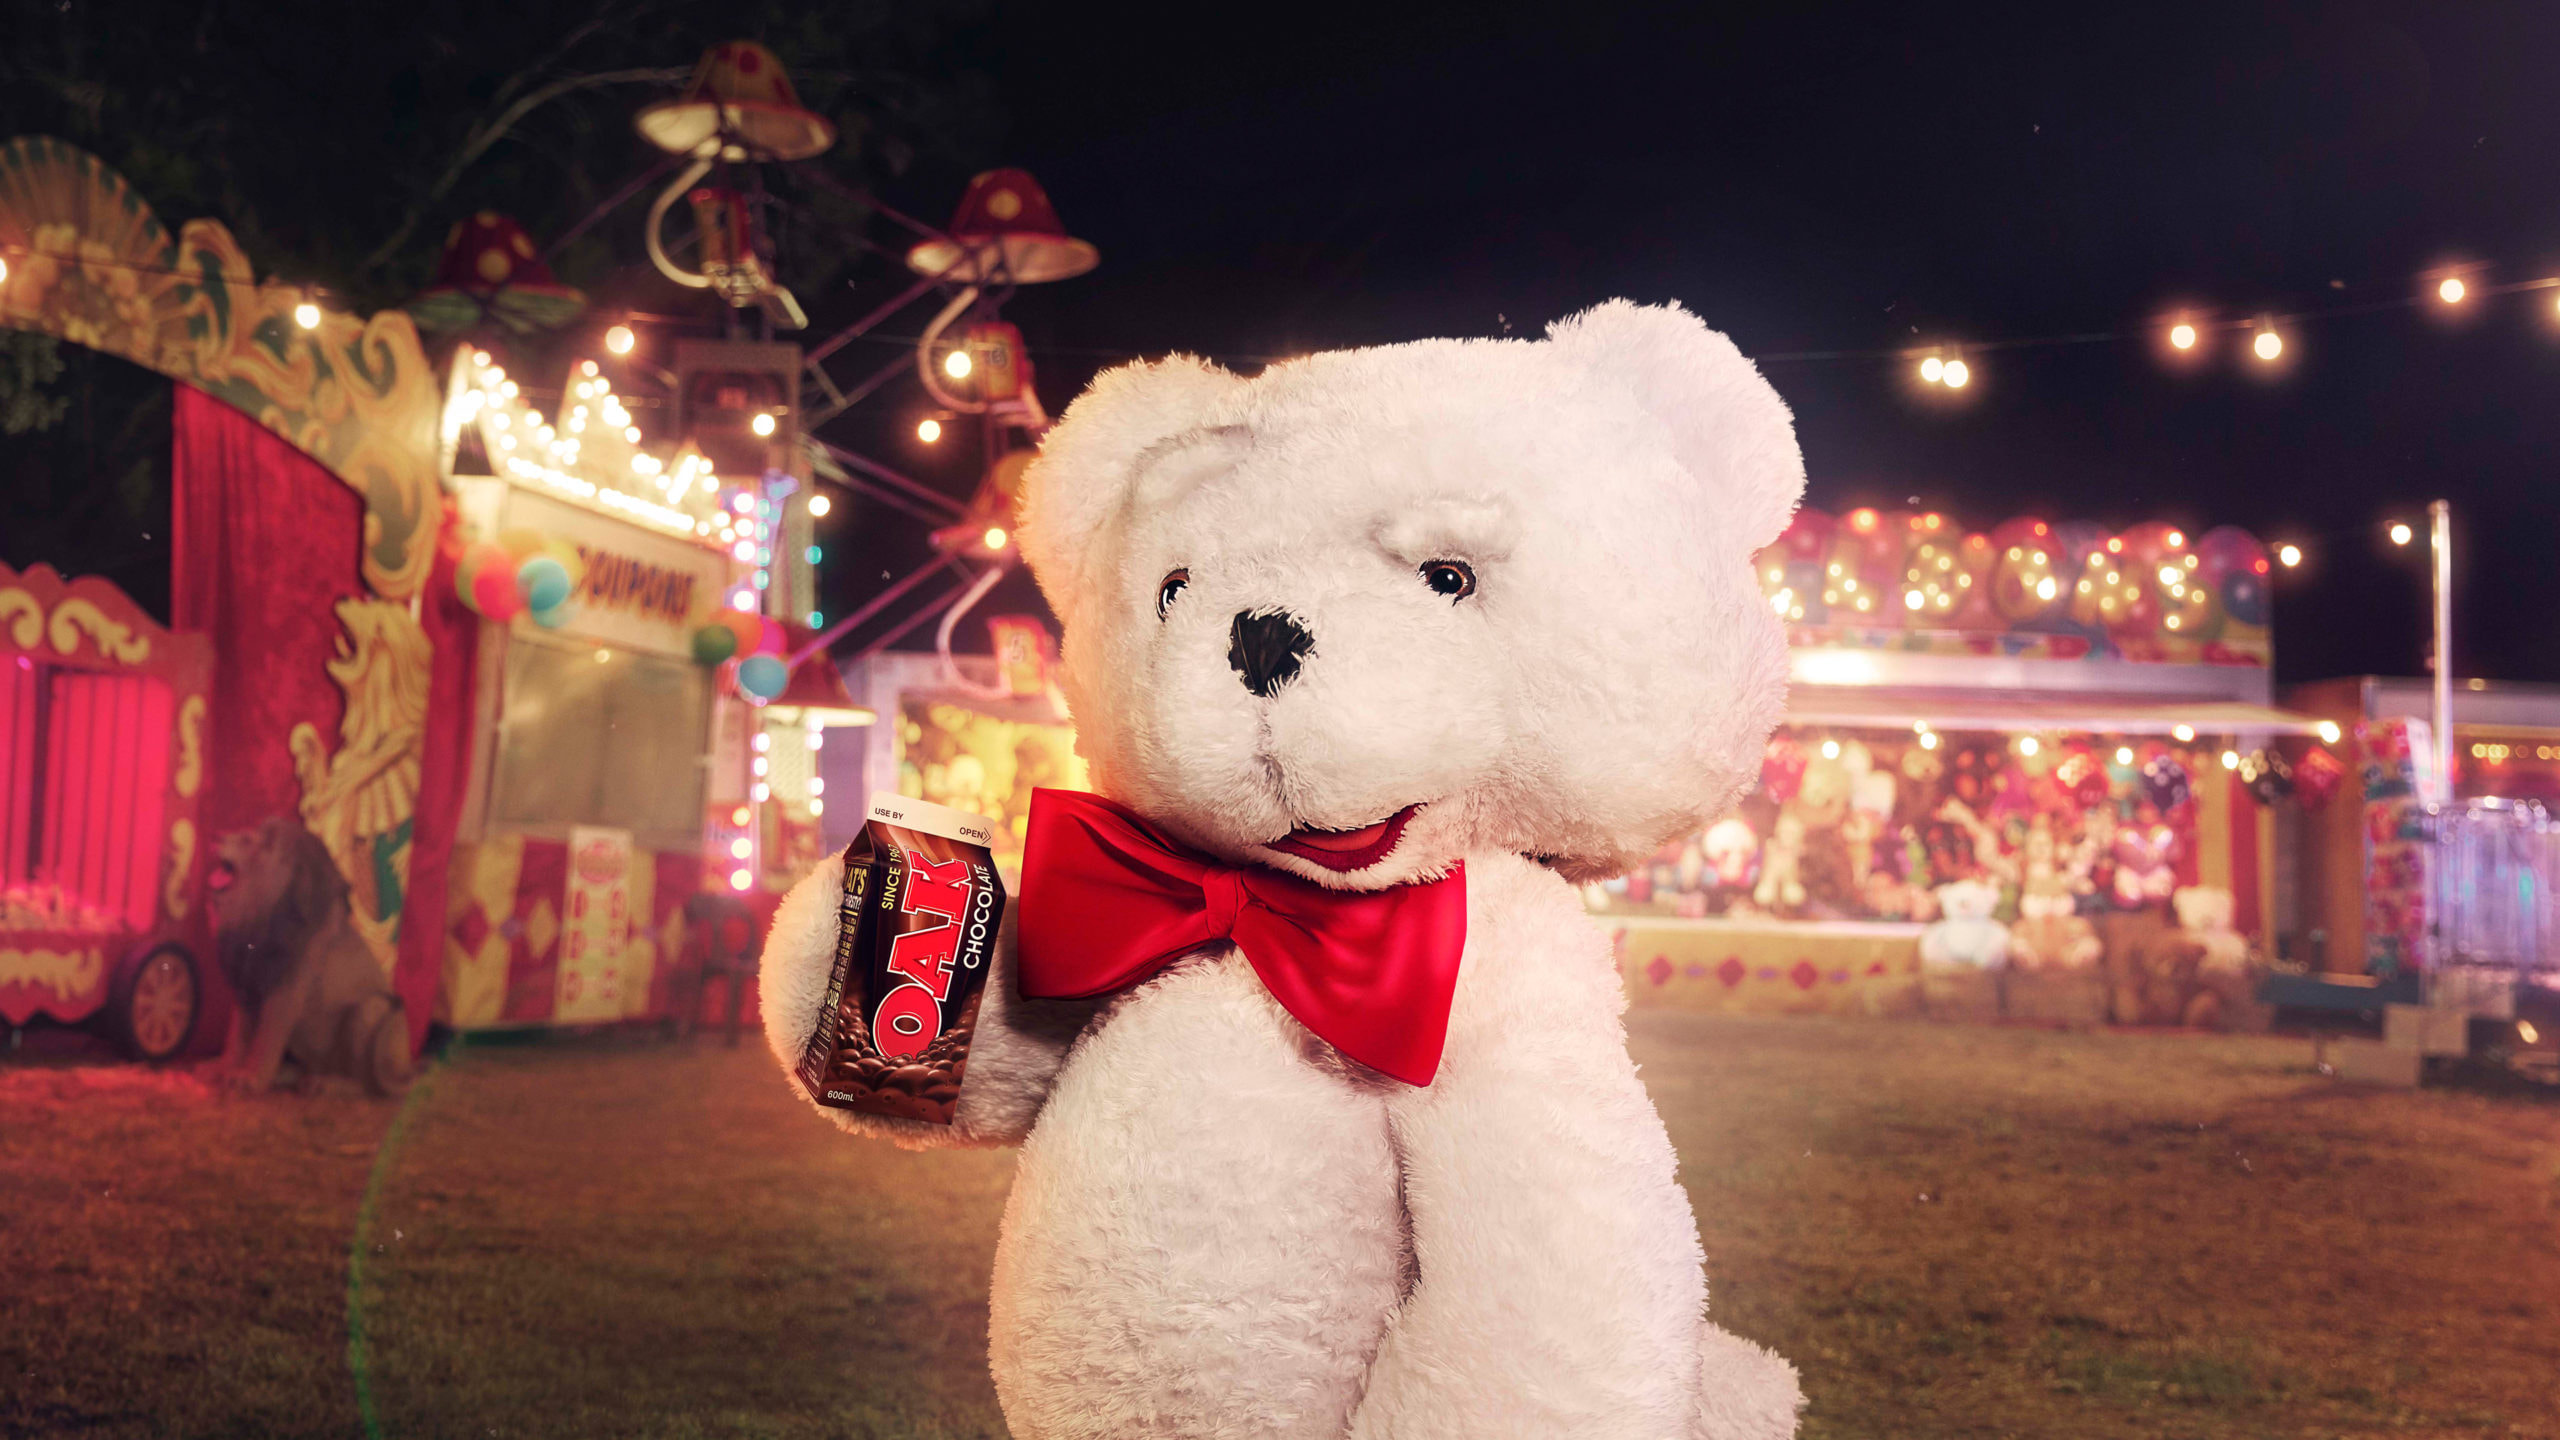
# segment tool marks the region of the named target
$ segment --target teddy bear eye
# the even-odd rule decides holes
[[[1423,565],[1418,572],[1433,591],[1454,601],[1465,597],[1475,591],[1477,583],[1473,570],[1463,562],[1454,560],[1437,560]]]
[[[1160,585],[1156,603],[1159,619],[1163,618],[1174,601],[1189,582],[1188,567],[1175,569],[1166,576]]]

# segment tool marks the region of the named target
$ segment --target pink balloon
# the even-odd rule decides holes
[[[780,623],[770,617],[761,617],[761,629],[754,653],[766,655],[780,655],[785,651],[787,635]]]
[[[512,570],[504,564],[483,564],[473,578],[473,596],[478,610],[490,620],[504,623],[523,610],[525,603]]]

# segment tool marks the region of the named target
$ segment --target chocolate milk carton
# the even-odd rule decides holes
[[[865,1113],[948,1125],[956,1106],[978,1005],[991,967],[1006,896],[990,856],[991,821],[945,807],[899,796],[875,802],[858,837],[847,848],[835,960],[819,1021],[799,1067],[801,1082],[819,1104]]]

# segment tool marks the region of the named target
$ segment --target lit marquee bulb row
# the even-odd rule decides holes
[[[464,422],[476,424],[493,468],[506,477],[606,509],[656,529],[729,547],[739,537],[728,507],[720,504],[720,479],[697,453],[686,451],[672,466],[642,448],[643,433],[594,360],[581,362],[564,398],[566,414],[556,428],[524,400],[519,385],[484,351],[473,351],[468,386],[457,400]]]

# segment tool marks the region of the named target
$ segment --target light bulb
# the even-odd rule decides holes
[[[2464,281],[2458,277],[2448,277],[2441,282],[2437,290],[2439,298],[2446,304],[2458,304],[2466,297],[2467,289]]]
[[[760,412],[752,417],[750,424],[751,431],[759,437],[771,437],[776,431],[776,422],[773,414]]]
[[[2343,733],[2340,727],[2334,721],[2324,720],[2319,723],[2318,732],[2324,743],[2333,745],[2339,742]]]
[[[2033,757],[2039,752],[2040,743],[2033,735],[2021,737],[2017,744],[2018,751],[2022,756]]]
[[[953,379],[964,379],[969,376],[973,368],[972,360],[965,350],[953,350],[946,355],[943,365],[946,374]]]
[[[2191,725],[2179,724],[2173,728],[2172,734],[2180,743],[2192,742],[2196,733]]]
[[[2241,758],[2234,750],[2226,750],[2221,753],[2219,758],[2223,769],[2230,770],[2237,770]]]
[[[916,428],[917,437],[922,443],[930,444],[938,442],[943,432],[942,423],[937,419],[929,417],[920,421]]]
[[[1944,382],[1950,389],[1962,389],[1969,383],[1970,370],[1967,364],[1959,359],[1946,362],[1944,370]]]
[[[733,889],[740,891],[744,891],[750,888],[753,882],[753,878],[749,869],[742,867],[733,871],[730,877],[730,882]]]
[[[306,330],[313,330],[319,327],[323,315],[319,306],[311,301],[305,300],[294,306],[293,317],[298,326]]]
[[[830,498],[822,494],[815,494],[810,497],[807,503],[807,510],[812,518],[823,518],[832,508]]]
[[[2393,522],[2389,528],[2388,537],[2394,546],[2406,546],[2412,540],[2414,532],[2406,522]]]
[[[747,860],[752,853],[752,842],[747,838],[741,837],[734,840],[731,845],[731,853],[734,858],[741,860]]]
[[[1001,527],[989,527],[982,537],[986,549],[991,552],[1000,551],[1005,547],[1008,539],[1007,532]]]
[[[628,325],[617,324],[610,327],[605,334],[605,343],[608,350],[617,355],[626,355],[632,352],[636,345],[636,336]]]
[[[1945,363],[1940,357],[1932,356],[1924,359],[1920,364],[1919,373],[1922,380],[1927,383],[1938,383],[1943,380],[1946,367]]]
[[[2297,545],[2288,543],[2280,547],[2277,553],[2278,561],[2287,568],[2298,567],[2303,557],[2303,553]]]
[[[2271,362],[2281,356],[2284,346],[2281,337],[2271,329],[2260,329],[2253,342],[2253,350],[2259,360]]]
[[[2115,763],[2120,766],[2130,766],[2134,759],[2134,752],[2130,746],[2120,746],[2115,753]]]
[[[2182,322],[2172,327],[2169,333],[2169,339],[2174,348],[2181,350],[2192,349],[2197,342],[2197,333],[2194,326]]]

